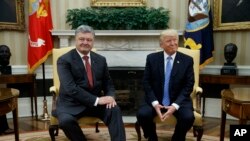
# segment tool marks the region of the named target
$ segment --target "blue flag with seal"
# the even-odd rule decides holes
[[[187,48],[200,50],[200,69],[203,69],[205,66],[213,61],[213,57],[214,45],[213,37],[212,14],[210,8],[210,1],[208,0],[189,0],[188,7],[188,21],[186,24],[184,35],[184,47]]]

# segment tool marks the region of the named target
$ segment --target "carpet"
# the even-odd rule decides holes
[[[106,127],[101,127],[99,133],[95,133],[95,129],[93,128],[84,128],[82,129],[88,140],[89,141],[110,141],[110,139],[108,131]],[[37,131],[35,132],[31,132],[21,133],[19,137],[20,139],[20,141],[50,141],[50,137],[48,131]],[[159,141],[170,141],[170,139],[172,135],[172,131],[169,131],[157,130]],[[134,128],[130,127],[131,128],[126,128],[126,135],[127,141],[137,141],[137,136],[136,132]],[[12,135],[8,135],[0,136],[0,141],[15,141],[14,134]],[[218,137],[203,135],[202,140],[203,141],[218,141],[219,139],[219,137]],[[56,141],[69,141],[65,136],[61,129],[60,131],[59,129],[59,136],[56,137]],[[187,140],[185,141],[194,141],[197,139],[190,133],[187,134]],[[143,138],[142,141],[146,141],[147,140]],[[225,139],[225,141],[230,141],[227,139]]]

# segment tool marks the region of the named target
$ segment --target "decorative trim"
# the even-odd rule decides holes
[[[111,0],[91,0],[91,7],[137,7],[146,6],[146,0],[121,0],[117,1]]]
[[[208,65],[199,73],[204,74],[220,74],[220,70],[222,67],[223,66],[215,65]],[[12,66],[12,73],[15,74],[20,74],[27,73],[27,66],[23,65],[15,65],[17,66]],[[244,76],[250,76],[250,66],[238,66],[238,74]],[[52,65],[45,65],[45,78],[47,79],[51,79],[53,78],[53,74]],[[38,74],[37,75],[36,78],[38,79],[42,79],[42,67],[40,66],[34,73]],[[129,69],[135,68],[136,69],[143,70],[144,68],[144,66],[136,66],[132,67],[129,67]],[[109,66],[111,70],[112,69],[119,70],[120,67],[117,67]],[[142,65],[144,65],[143,63]]]
[[[98,36],[159,36],[161,31],[163,30],[95,30],[95,35]],[[53,36],[60,36],[58,37],[67,36],[74,36],[75,34],[75,30],[53,30],[52,33]],[[183,35],[183,31],[179,30],[178,32],[179,36]]]
[[[150,44],[154,44],[151,48],[155,49],[154,48],[156,44],[158,45],[159,36],[162,30],[95,30],[95,34],[99,42],[95,43],[95,45],[97,45],[98,50],[99,50],[104,47],[103,43],[104,44],[110,41],[112,41],[112,42],[116,40],[116,42],[121,42],[119,41],[124,40],[131,39],[129,40],[134,42],[132,43],[130,47],[135,46],[133,45],[137,46],[132,48],[135,50],[142,50],[146,49],[141,46],[138,46],[138,44],[142,44],[146,42],[145,41],[146,38],[147,45],[146,45],[148,49],[149,46],[147,37],[152,37],[153,41],[150,42]],[[52,33],[53,36],[58,36],[60,44],[58,45],[61,47],[66,47],[71,45],[71,41],[72,39],[75,35],[75,30],[53,30]],[[123,38],[126,37],[131,37],[140,38],[140,40],[135,40],[132,38]],[[181,36],[183,35],[183,31],[178,31],[179,36]],[[140,41],[143,40],[144,40],[144,41]],[[99,44],[99,49],[98,47]]]
[[[28,73],[27,66],[25,65],[14,65],[16,66],[12,66],[12,74],[24,74]],[[45,65],[45,79],[51,79],[53,78],[53,74],[52,65]],[[36,77],[36,79],[43,79],[43,77],[42,66],[41,66],[33,73],[37,74]]]

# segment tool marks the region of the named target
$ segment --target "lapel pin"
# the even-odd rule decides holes
[[[177,61],[178,64],[181,62]]]

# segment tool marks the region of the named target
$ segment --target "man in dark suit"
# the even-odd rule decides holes
[[[90,50],[93,48],[94,42],[94,38],[95,34],[93,29],[89,26],[83,25],[77,28],[75,32],[75,36],[76,48],[63,55],[58,59],[57,64],[58,68],[58,72],[60,83],[59,96],[57,100],[56,116],[58,117],[59,122],[59,126],[64,132],[67,137],[72,141],[84,141],[86,140],[85,136],[76,120],[80,118],[86,116],[92,116],[99,117],[108,127],[111,137],[111,141],[125,141],[125,131],[121,112],[114,98],[115,90],[111,79],[109,73],[105,57],[104,57]],[[93,74],[88,74],[88,66],[92,65],[89,71]],[[82,58],[88,57],[87,61]]]
[[[178,45],[178,31],[171,29],[167,29],[162,32],[160,36],[160,47],[165,51],[162,51],[150,54],[147,56],[145,69],[143,81],[143,85],[145,93],[145,101],[139,109],[137,115],[137,119],[143,130],[145,138],[148,138],[148,141],[157,141],[156,125],[153,121],[153,119],[157,114],[162,121],[166,120],[169,116],[173,115],[177,118],[177,122],[174,133],[172,137],[172,141],[185,141],[185,137],[188,130],[192,127],[194,120],[193,110],[192,103],[190,96],[193,89],[194,81],[193,59],[191,57],[177,51]],[[167,99],[169,100],[168,104],[163,104],[166,99],[162,97],[168,93]],[[169,71],[170,75],[169,82],[165,76]],[[169,59],[169,66],[168,64],[168,60]]]

